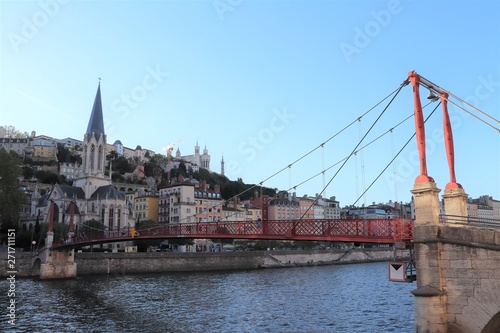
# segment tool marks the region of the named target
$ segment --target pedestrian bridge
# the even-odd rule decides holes
[[[397,242],[409,242],[413,236],[413,221],[409,219],[360,219],[354,220],[332,219],[319,220],[315,219],[303,219],[301,220],[236,221],[165,224],[150,228],[123,228],[118,231],[92,230],[86,233],[79,233],[75,235],[64,236],[59,239],[55,238],[51,249],[69,249],[97,244],[152,239],[239,239],[274,240],[317,241],[393,244]]]

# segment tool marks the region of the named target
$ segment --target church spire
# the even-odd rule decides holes
[[[86,133],[90,136],[94,133],[97,138],[101,135],[105,135],[104,128],[103,114],[102,107],[100,87],[100,77],[99,79],[99,83],[91,114]]]

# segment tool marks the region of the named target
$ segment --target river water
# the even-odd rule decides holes
[[[4,279],[0,282],[2,312],[0,327],[2,332],[157,332],[170,333],[205,332],[270,332],[274,333],[379,332],[414,333],[414,299],[410,292],[417,284],[388,282],[387,262],[359,264],[236,271],[224,271],[134,275],[122,276],[84,276],[71,280],[42,281],[35,279],[17,279],[15,287],[16,320],[13,326],[8,321],[7,311],[9,282]]]

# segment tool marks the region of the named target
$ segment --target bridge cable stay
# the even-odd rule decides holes
[[[259,182],[260,185],[287,169],[291,165],[295,164],[317,150],[343,132],[356,123],[359,119],[363,117],[372,111],[383,102],[390,97],[396,93],[402,88],[399,87],[393,91],[360,116],[347,125],[343,128],[334,134],[325,141],[319,145],[303,155],[292,162],[288,165],[279,170],[270,176]]]
[[[320,175],[323,175],[323,179],[326,172],[344,161],[350,157],[348,155],[342,159],[331,165],[327,168],[325,168],[320,172],[293,186],[286,190],[287,191],[294,190],[298,187],[310,181]],[[368,143],[357,150],[354,154],[355,156],[360,151],[366,148],[383,137],[384,136],[401,125],[408,120],[413,117],[413,112],[410,115],[401,121],[393,127],[380,135]],[[258,187],[259,187],[262,192],[262,186],[254,185],[247,189],[230,198],[223,201],[220,205],[222,205],[241,195]],[[357,118],[348,126],[342,129],[341,131],[345,130],[347,128],[356,122],[360,118]],[[323,147],[325,143],[333,138],[341,132],[339,132],[323,143],[319,147]],[[196,217],[196,213],[187,217],[183,220],[193,217]],[[287,167],[288,168],[292,166],[290,163]],[[258,184],[262,185],[263,181]],[[359,195],[359,192],[356,193]],[[237,213],[232,214],[236,215]]]
[[[365,175],[364,154],[364,150],[360,150],[360,155],[361,163],[360,165],[361,173],[362,187],[363,191],[366,189]],[[359,137],[361,141],[362,139],[362,126],[361,119],[358,120],[359,128]],[[366,196],[364,196],[364,200],[365,208],[366,210]],[[367,191],[363,192],[364,194]]]
[[[391,148],[391,152],[394,159],[394,142],[393,129],[390,130]],[[398,202],[398,192],[397,183],[398,182],[394,181],[394,196],[395,202]],[[394,164],[393,162],[393,179],[396,180],[397,170],[397,165],[396,160]]]
[[[415,131],[413,134],[402,147],[386,166],[373,181],[363,193],[363,194],[356,199],[352,205],[353,207],[361,198],[374,184],[394,161],[406,147],[413,139],[415,137],[416,133]],[[424,123],[430,118],[441,104],[442,103],[438,103],[437,105],[425,120]],[[428,105],[433,102],[430,102],[426,105]]]
[[[355,152],[354,153],[355,159],[358,152],[366,148],[386,135],[396,128],[400,126],[405,122],[412,118],[415,115],[412,113],[393,127],[380,135],[368,143],[361,147]],[[310,181],[320,175],[331,169],[344,161],[349,158],[349,155],[331,165],[327,168],[299,183],[297,184],[293,187],[287,190],[294,188],[294,189]],[[359,195],[359,192],[356,194]]]
[[[446,100],[450,103],[456,106],[462,110],[475,118],[481,122],[495,130],[500,133],[500,128],[496,127],[491,124],[480,118],[476,115],[467,110],[453,101],[448,99],[449,98],[443,98]],[[479,112],[489,118],[498,123],[500,123],[500,121],[481,111]],[[479,109],[475,108],[473,108],[477,110]]]
[[[285,170],[314,152],[339,135],[360,120],[360,119],[368,114],[390,97],[393,96],[386,108],[389,106],[405,84],[409,83],[406,81],[378,102],[372,107],[366,111],[360,116],[344,127],[319,145],[303,155],[294,161],[271,175],[258,183],[244,190],[228,199],[225,200],[220,204],[216,206],[222,205],[258,187],[262,189],[262,185],[267,181],[271,179]],[[320,194],[324,193],[324,192],[329,185],[333,179],[328,182]],[[185,218],[186,219],[199,215],[195,213]],[[349,156],[344,159],[346,161],[352,154],[352,152]],[[332,167],[323,170],[326,171]],[[308,180],[308,181],[313,178],[317,176],[317,175]],[[292,187],[296,188],[298,185]],[[302,182],[301,185],[306,182]],[[311,208],[309,206],[308,210]],[[304,217],[302,215],[301,219]]]
[[[324,144],[321,145],[322,164],[322,170],[324,170],[325,170],[325,163],[324,148]],[[326,183],[325,180],[325,175],[324,171],[322,173],[322,182],[324,188]],[[325,195],[326,197],[326,193],[325,191]]]
[[[435,84],[429,80],[419,75],[420,76],[420,80],[419,84],[425,87],[430,90],[434,91],[440,94],[444,93],[443,92],[448,94],[448,95],[453,97],[462,103],[477,111],[477,112],[490,119],[500,124],[500,120],[498,120],[494,118],[486,113],[482,111],[473,105],[460,98],[452,93],[443,89]],[[471,113],[463,108],[452,101],[448,100],[448,98],[445,98],[447,101],[455,105],[460,108],[464,111],[472,115]]]
[[[371,131],[392,103],[404,86],[409,85],[409,77],[397,88],[396,92],[389,102],[385,107],[365,134],[357,144],[352,151],[329,181],[327,184],[316,197],[314,201],[310,204],[306,210],[298,220],[293,223],[292,230],[300,222],[317,201],[318,199],[342,169],[350,158],[356,151],[366,137]]]
[[[356,196],[360,195],[359,194],[359,184],[358,167],[358,151],[357,151],[355,152],[354,153],[354,164],[355,176],[355,180]],[[349,156],[348,154],[342,161],[348,158]]]
[[[271,175],[258,183],[225,200],[219,205],[221,205],[234,199],[258,187],[262,189],[262,185],[267,181],[271,179],[296,163],[300,161],[314,152],[339,135],[353,125],[360,119],[368,114],[385,101],[396,93],[397,94],[401,89],[401,85],[378,102],[372,107],[366,111],[360,116],[355,119],[350,123],[331,136],[325,141],[305,154],[298,158],[294,161]],[[196,217],[196,213],[184,218]],[[322,194],[328,186],[328,185],[323,188]],[[290,190],[297,187],[290,187],[289,191]]]
[[[449,92],[423,77],[419,75],[420,80],[419,80],[418,84],[428,89],[432,96],[435,91],[441,97],[434,96],[436,99],[441,98],[454,105],[485,124],[500,133],[500,129],[488,123],[456,103],[448,99],[451,95],[453,97],[463,104],[468,106],[472,109],[484,116],[492,120],[497,123],[500,123],[500,121],[496,119],[469,103],[450,92]]]

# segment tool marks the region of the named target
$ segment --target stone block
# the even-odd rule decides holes
[[[488,250],[487,252],[486,250],[487,258],[490,259],[498,259],[499,261],[499,269],[500,267],[500,251]]]
[[[449,267],[452,269],[462,268],[469,269],[473,267],[472,262],[472,260],[468,259],[464,259],[460,260],[456,259],[458,260],[450,260]]]
[[[499,262],[497,259],[483,259],[481,260],[473,260],[472,263],[472,268],[476,270],[487,270],[494,269],[499,270],[500,267]],[[478,274],[479,276],[479,272],[475,272]]]
[[[439,226],[437,225],[432,224],[429,224],[425,225],[415,225],[414,230],[414,241],[415,243],[422,242],[429,242],[436,241],[437,239]]]
[[[498,246],[500,246],[500,230],[495,230],[494,235],[494,244]]]
[[[472,230],[471,234],[472,238],[472,242],[480,244],[489,244],[494,245],[495,243],[495,232],[494,230],[486,229],[474,229],[476,230]]]
[[[444,226],[440,228],[440,239],[446,242],[447,241],[452,242],[456,241],[462,243],[464,242],[469,243],[472,241],[472,230],[467,227],[459,226]]]
[[[464,248],[465,247],[452,244],[443,244],[443,249],[441,253],[441,259],[448,260],[463,260],[470,257],[469,256],[464,250]]]

